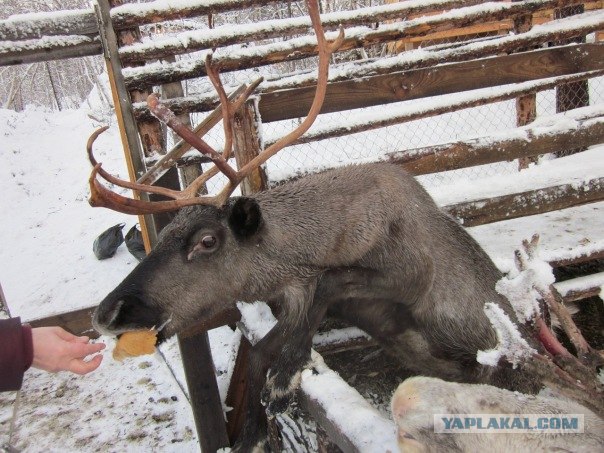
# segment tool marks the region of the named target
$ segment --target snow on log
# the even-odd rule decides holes
[[[570,302],[596,296],[601,296],[602,289],[604,289],[604,272],[600,272],[592,275],[584,276],[560,282],[554,284],[554,287],[559,291],[565,302]]]
[[[148,43],[137,43],[120,49],[120,55],[123,61],[137,61],[159,59],[169,55],[174,55],[230,45],[286,36],[291,36],[307,32],[311,29],[311,23],[307,15],[303,17],[265,21],[261,23],[228,25],[212,29],[206,29],[180,33],[177,37],[158,39]],[[346,11],[331,12],[321,15],[323,28],[335,30],[340,25],[346,27],[372,24],[385,21],[399,19],[414,14],[429,13],[443,9],[455,8],[464,5],[480,3],[479,0],[464,2],[456,0],[434,0],[426,3],[415,1],[409,1],[402,3],[395,3]]]
[[[301,381],[301,395],[304,404],[311,414],[328,434],[331,440],[335,443],[345,452],[389,452],[394,453],[398,451],[395,428],[394,423],[379,412],[373,407],[354,389],[347,384],[338,374],[327,367],[319,354],[313,351],[313,370],[303,370]]]
[[[577,206],[595,201],[604,200],[604,177],[600,177],[585,182],[579,185],[572,183],[559,185],[551,187],[478,200],[442,207],[448,212],[462,222],[464,226],[473,226],[542,213]]]
[[[604,26],[604,11],[593,11],[569,19],[557,20],[535,27],[528,32],[476,43],[469,43],[452,49],[418,50],[402,54],[392,58],[376,60],[362,65],[365,75],[432,66],[443,61],[460,61],[524,48],[537,46],[546,42],[557,41],[587,34],[600,29]],[[219,49],[213,54],[215,63],[220,67],[222,73],[237,70],[302,59],[316,55],[316,39],[312,36],[306,36],[285,41],[238,49]],[[153,85],[206,75],[202,51],[199,60],[170,63],[155,63],[142,67],[124,69],[125,83],[129,89],[139,89]],[[413,20],[399,23],[382,25],[378,30],[369,30],[364,27],[347,29],[345,41],[339,50],[343,51],[393,40],[397,40],[406,36],[405,26]],[[329,81],[336,80],[341,71],[359,70],[359,64],[347,64],[339,71],[335,67]],[[453,21],[456,10],[443,15]],[[332,32],[326,34],[328,39],[334,39],[336,35]],[[428,24],[422,24],[426,33],[431,30]],[[508,3],[497,3],[502,6]]]
[[[522,157],[536,156],[579,147],[586,147],[599,144],[604,142],[604,104],[597,105],[539,118],[526,126],[494,133],[486,137],[410,150],[401,151],[388,154],[389,160],[394,163],[400,164],[411,173],[415,175],[439,172],[504,161],[509,161]]]

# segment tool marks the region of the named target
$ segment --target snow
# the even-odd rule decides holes
[[[563,297],[572,291],[579,291],[594,288],[604,288],[604,272],[600,272],[595,274],[575,278],[567,281],[559,282],[554,285],[559,292]]]
[[[313,368],[302,371],[301,387],[308,398],[317,402],[324,408],[326,417],[339,427],[358,450],[363,453],[384,452],[397,452],[396,429],[393,422],[385,417],[373,407],[355,390],[342,380],[337,373],[327,367],[319,354],[312,352]]]
[[[498,340],[498,345],[493,349],[485,351],[478,351],[477,360],[480,364],[491,366],[497,366],[500,360],[504,358],[513,365],[514,368],[524,360],[537,353],[537,351],[530,347],[526,341],[521,336],[516,327],[505,313],[501,307],[494,303],[490,302],[485,304],[484,310],[497,334]]]

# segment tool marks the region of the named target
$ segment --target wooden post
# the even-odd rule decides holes
[[[113,99],[129,175],[131,181],[137,181],[137,175],[144,174],[145,166],[142,158],[143,154],[130,98],[124,82],[121,63],[119,59],[118,51],[117,38],[111,24],[109,0],[98,0],[94,6],[99,26],[99,31]],[[156,233],[153,216],[147,215],[138,217],[146,250],[150,251],[152,245],[156,240]],[[134,192],[134,196],[144,200],[149,200],[147,194]]]
[[[561,85],[556,88],[556,112],[559,113],[577,108],[584,107],[589,105],[589,91],[588,80],[573,82]],[[583,4],[577,4],[555,10],[554,19],[564,18],[583,13],[585,8]],[[558,157],[562,157],[577,153],[585,150],[585,148],[576,148],[554,153]],[[569,44],[574,42],[579,43],[586,43],[585,37],[579,37],[558,42],[555,44],[562,45]]]
[[[253,100],[248,100],[239,111],[235,113],[233,125],[235,156],[237,167],[241,168],[259,154],[261,150],[260,135],[258,128],[260,121],[260,116],[257,110],[256,102]],[[249,195],[268,189],[267,177],[262,167],[260,167],[251,173],[248,177],[244,179],[240,187],[243,195]]]
[[[516,102],[517,126],[524,126],[532,122],[536,119],[536,94],[533,93],[516,98]],[[531,13],[526,15],[522,15],[514,19],[513,24],[514,28],[513,29],[516,34],[528,32],[532,27],[532,17]],[[518,161],[520,170],[528,168],[529,164],[537,161],[537,157],[529,157],[525,158],[520,158]],[[521,49],[521,51],[530,50],[528,49]]]
[[[227,415],[229,437],[232,443],[236,441],[244,424],[246,411],[246,404],[248,396],[247,387],[247,373],[250,345],[249,341],[242,336],[233,373],[227,395],[226,405],[233,408]],[[233,144],[237,166],[240,168],[260,153],[259,115],[255,101],[249,99],[235,114],[233,125]],[[245,178],[240,187],[243,195],[249,195],[267,189],[268,185],[266,175],[262,168],[258,168],[249,177]]]
[[[193,336],[178,335],[178,342],[183,361],[188,389],[201,451],[205,453],[213,453],[222,448],[229,447],[229,442],[224,419],[223,410],[217,385],[216,376],[207,331]]]

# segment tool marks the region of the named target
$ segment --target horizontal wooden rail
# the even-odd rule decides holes
[[[558,291],[559,291],[565,302],[572,302],[601,295],[604,285],[604,272],[600,272],[595,274],[575,278],[556,283],[554,285]]]
[[[391,153],[386,156],[388,161],[401,165],[412,174],[419,175],[451,170],[534,156],[577,148],[581,148],[604,143],[604,104],[549,116],[545,122],[539,120],[526,126],[484,137],[447,144],[437,145],[422,148]]]
[[[446,51],[436,51],[431,55],[438,56],[435,60],[430,61],[430,51],[425,51],[406,56],[400,62],[400,70],[430,66],[445,61],[451,62],[464,60],[511,51],[588,34],[604,27],[604,11],[596,11],[568,20],[554,21],[521,34],[490,40],[478,46],[473,42],[464,54],[462,45],[460,49],[449,49],[450,56]],[[282,42],[269,44],[215,54],[214,61],[223,73],[226,72],[307,58],[317,55],[316,41],[312,35],[289,40],[286,47]],[[129,89],[142,89],[147,87],[206,75],[203,58],[198,61],[182,61],[174,63],[155,64],[151,66],[124,70],[125,81]],[[348,50],[365,46],[401,39],[414,30],[418,33],[427,33],[438,18],[444,24],[456,16],[444,14],[410,21],[410,25],[396,24],[387,24],[377,30],[357,29],[348,30],[344,43],[340,50]],[[482,15],[477,13],[469,17],[476,22],[482,20]],[[381,73],[387,73],[386,68],[380,60]],[[483,5],[479,5],[465,9],[478,8]]]
[[[494,88],[487,92],[480,90],[461,93],[457,96],[445,99],[432,105],[417,105],[394,107],[375,114],[369,122],[361,115],[349,119],[345,124],[327,125],[323,127],[315,127],[291,145],[316,142],[330,138],[334,138],[381,128],[473,107],[514,99],[520,96],[536,93],[545,90],[552,89],[559,85],[587,79],[604,75],[604,67],[601,70],[543,79],[521,83],[505,87]],[[270,138],[265,139],[265,146],[269,146],[279,138]]]
[[[510,41],[507,37],[438,52],[424,51],[424,58],[414,58],[415,52],[409,52],[404,55],[383,59],[378,62],[360,63],[341,71],[338,65],[333,65],[323,112],[327,112],[413,99],[420,97],[451,93],[465,89],[492,86],[496,83],[490,81],[490,74],[500,84],[531,80],[536,76],[546,77],[602,67],[603,44],[570,45],[557,48],[543,49],[512,55],[483,58],[501,48],[505,52],[511,50],[504,41]],[[304,116],[312,99],[316,82],[312,74],[302,80],[299,75],[295,77],[296,88],[291,88],[290,78],[286,76],[277,80],[263,83],[257,91],[261,99],[259,107],[263,122],[268,122]],[[217,106],[217,96],[213,93],[166,100],[165,104],[177,114],[210,111]],[[535,36],[513,36],[514,48],[529,47]],[[149,118],[150,114],[145,104],[134,104],[135,115],[140,119]],[[465,78],[458,77],[459,71],[464,71]]]
[[[158,39],[147,43],[139,43],[123,47],[120,51],[120,58],[125,62],[151,60],[163,58],[169,55],[176,55],[237,44],[308,33],[311,29],[311,23],[309,17],[304,17],[273,20],[250,24],[227,25],[210,30],[206,29],[180,33],[177,39],[173,38]],[[363,25],[372,26],[385,21],[400,20],[414,15],[425,14],[466,6],[483,3],[479,0],[464,1],[452,0],[445,0],[421,4],[414,2],[403,2],[357,9],[349,11],[339,11],[322,14],[321,19],[323,27],[328,30],[337,29],[340,25],[347,27]]]
[[[598,201],[604,200],[604,177],[590,180],[579,186],[575,184],[566,184],[496,197],[470,201],[442,207],[443,209],[462,222],[464,226],[469,227],[554,211]]]
[[[322,111],[324,113],[347,110],[460,92],[475,89],[528,81],[537,79],[600,69],[604,68],[604,45],[592,44],[585,44],[576,46],[542,49],[516,54],[484,58],[462,62],[438,65],[432,67],[361,78],[329,84]],[[314,95],[314,87],[304,87],[260,93],[259,110],[264,123],[292,118],[303,117],[309,109]]]

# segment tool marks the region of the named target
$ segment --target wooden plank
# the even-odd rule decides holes
[[[249,361],[249,354],[251,346],[250,342],[242,334],[234,366],[233,371],[226,398],[225,405],[233,409],[226,413],[227,421],[227,430],[230,443],[234,445],[238,438],[243,428],[245,421],[246,411],[245,411],[248,395],[248,388],[247,381]]]
[[[576,123],[572,125],[568,124],[569,117],[562,115],[551,116],[552,120],[559,118],[559,128],[552,134],[552,129],[538,125],[534,127],[528,126],[516,129],[512,135],[482,137],[458,142],[390,153],[386,157],[387,161],[401,165],[412,174],[419,175],[464,168],[550,153],[576,146],[586,147],[604,143],[604,117],[600,116],[602,112],[595,112],[595,115],[586,114],[585,118],[571,117]]]
[[[223,411],[217,384],[214,366],[207,331],[206,333],[193,336],[178,336],[178,342],[182,357],[188,359],[183,361],[188,389],[201,451],[211,453],[230,445],[223,416]]]
[[[489,87],[507,83],[514,83],[546,77],[560,75],[602,67],[604,59],[604,47],[600,44],[586,44],[560,48],[542,49],[525,53],[482,58],[483,54],[472,47],[448,52],[443,58],[450,63],[443,65],[441,59],[426,57],[432,64],[424,64],[424,60],[420,60],[403,68],[398,65],[387,65],[387,70],[381,75],[379,68],[367,71],[364,64],[360,64],[357,70],[348,72],[341,76],[335,71],[334,81],[329,83],[322,112],[325,113],[391,103],[453,93],[468,89]],[[313,77],[309,77],[292,88],[286,88],[287,78],[282,82],[272,82],[268,88],[260,87],[256,94],[260,97],[259,107],[261,116],[265,123],[304,116],[309,109],[315,88]],[[217,104],[215,97],[205,95],[166,101],[167,106],[176,113],[212,110]],[[134,112],[139,118],[151,115],[145,105],[137,105]],[[516,46],[528,46],[531,40],[520,40]],[[492,43],[485,43],[485,48],[491,48]],[[362,76],[366,72],[371,72],[371,76]],[[465,77],[458,77],[461,72]]]
[[[522,82],[598,69],[602,69],[604,60],[604,45],[590,44],[567,48],[558,48],[544,49],[516,54],[480,59],[444,65],[436,69],[431,67],[333,83],[328,85],[322,113],[334,112],[454,93],[469,90]],[[304,116],[310,107],[315,91],[315,86],[282,90],[260,94],[259,110],[264,123],[300,117]]]
[[[117,37],[110,23],[110,8],[108,0],[98,0],[94,7],[99,23],[100,36],[104,51],[104,56],[119,127],[121,140],[124,151],[130,181],[136,181],[138,174],[144,173],[145,166],[142,160],[143,154],[138,135],[138,131],[129,94],[125,86],[122,71],[122,67],[118,55]],[[151,249],[151,245],[156,239],[153,216],[138,216],[147,252]],[[148,194],[135,192],[133,196],[145,200],[149,199]]]
[[[330,138],[335,138],[385,127],[465,109],[513,99],[517,97],[550,89],[562,83],[566,83],[598,77],[604,74],[604,66],[602,69],[588,72],[518,83],[508,89],[502,90],[495,89],[488,93],[470,94],[449,99],[444,97],[442,102],[427,107],[420,104],[415,105],[411,108],[404,108],[389,110],[385,109],[381,112],[377,113],[371,122],[367,122],[363,115],[358,118],[351,118],[347,124],[339,124],[321,129],[317,128],[308,132],[289,146],[305,143],[311,143]],[[265,141],[265,146],[269,146],[278,139],[272,138]]]
[[[604,177],[590,180],[578,187],[574,184],[566,184],[497,197],[471,201],[442,207],[443,209],[456,218],[460,220],[465,227],[475,226],[505,220],[553,211],[598,201],[604,200]]]
[[[592,16],[568,21],[548,33],[546,26],[534,33],[530,32],[513,37],[503,37],[498,40],[491,40],[480,45],[472,44],[466,57],[462,59],[463,51],[459,49],[452,53],[450,61],[443,53],[436,52],[436,62],[466,60],[469,53],[486,55],[499,54],[520,48],[573,37],[593,32],[604,26],[604,15],[596,13]],[[317,55],[317,47],[314,40],[304,37],[299,39],[292,39],[289,47],[284,49],[281,43],[261,45],[247,50],[243,49],[233,56],[229,53],[216,57],[215,62],[221,69],[222,73],[237,70],[303,59]],[[347,35],[339,51],[361,48],[400,39],[414,33],[418,35],[422,35],[434,30],[436,19],[431,16],[421,21],[414,21],[405,26],[390,27],[386,25],[376,30],[361,31]],[[140,89],[157,84],[198,77],[206,74],[204,61],[183,65],[159,65],[153,70],[129,71],[126,77],[126,83],[130,89]],[[475,12],[458,21],[452,21],[450,16],[440,17],[441,27],[450,27],[452,22],[459,26],[466,26],[474,21],[478,23],[485,20],[485,13]],[[520,14],[522,10],[510,8],[489,14],[487,18],[498,19],[502,16],[511,17]],[[431,56],[427,55],[422,61],[414,60],[406,63],[422,67],[434,66],[434,61],[428,62]]]

